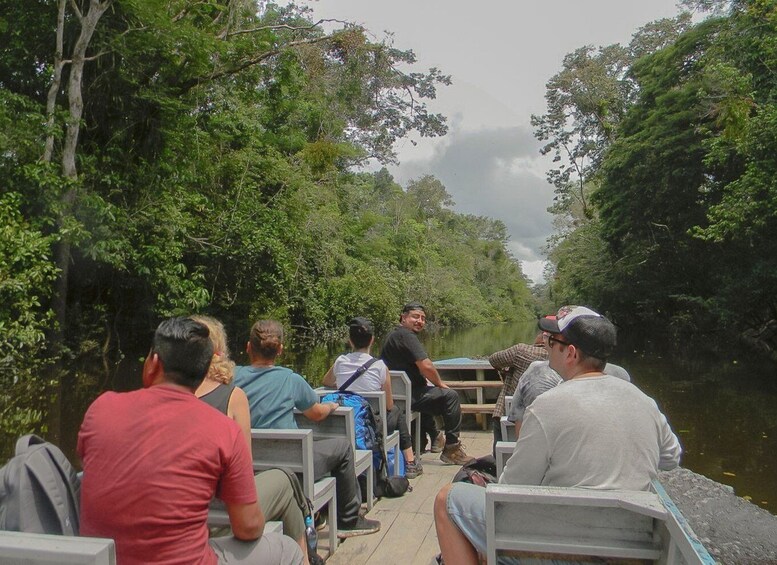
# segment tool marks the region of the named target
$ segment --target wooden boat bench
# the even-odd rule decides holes
[[[392,393],[394,402],[404,410],[407,426],[413,435],[414,451],[416,455],[420,457],[423,452],[421,442],[421,428],[420,413],[411,410],[412,400],[412,391],[410,379],[404,371],[390,371]],[[415,426],[412,425],[415,421]]]
[[[354,455],[354,466],[357,477],[366,473],[367,503],[368,510],[372,509],[374,502],[374,471],[371,450],[364,450],[356,449],[355,434],[355,424],[353,412],[353,408],[341,406],[323,420],[316,422],[309,419],[295,408],[294,417],[298,428],[312,430],[314,439],[343,438],[347,440]]]
[[[506,553],[545,559],[569,559],[575,556],[594,556],[607,559],[630,560],[670,565],[681,564],[695,564],[712,565],[714,561],[674,506],[672,510],[667,503],[668,499],[656,492],[616,491],[552,487],[492,484],[486,487],[487,563],[496,564],[498,555]]]
[[[476,415],[477,422],[481,425],[484,430],[490,429],[490,415],[494,413],[495,403],[485,403],[485,390],[500,390],[504,384],[500,381],[486,380],[476,380],[472,381],[444,381],[450,388],[459,391],[474,390],[476,397],[476,403],[461,403],[462,414],[472,414]]]
[[[22,563],[26,565],[71,564],[76,565],[116,565],[115,543],[112,539],[27,533],[20,532],[0,531],[0,563]]]
[[[254,470],[258,471],[274,468],[284,468],[296,473],[300,479],[304,493],[311,502],[316,512],[328,504],[329,553],[330,557],[337,549],[337,514],[335,481],[334,477],[324,477],[318,481],[314,481],[313,456],[313,431],[308,429],[286,430],[262,429],[251,429]]]
[[[386,393],[383,391],[372,391],[370,392],[359,392],[358,394],[367,400],[375,413],[379,415],[381,420],[382,432],[384,440],[384,451],[386,455],[393,449],[395,459],[400,456],[399,445],[399,432],[395,430],[392,434],[388,434],[387,429],[387,414]],[[326,395],[337,391],[337,389],[323,387],[319,387],[314,390],[320,398]]]

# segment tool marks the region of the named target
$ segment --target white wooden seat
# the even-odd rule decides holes
[[[390,371],[393,400],[395,404],[401,407],[404,411],[408,430],[412,430],[415,454],[420,457],[422,453],[421,436],[421,420],[420,413],[411,410],[412,400],[412,389],[410,379],[404,371]],[[414,429],[412,425],[415,421]]]
[[[340,406],[324,420],[316,422],[309,419],[295,408],[294,415],[298,428],[312,430],[315,439],[338,438],[343,438],[348,441],[354,455],[354,465],[356,477],[366,473],[367,501],[367,509],[371,509],[374,503],[374,471],[371,450],[364,450],[356,449],[355,437],[355,425],[353,408]]]
[[[516,441],[516,427],[514,422],[510,422],[507,418],[507,416],[501,416],[500,419],[500,424],[502,436],[502,441]]]
[[[387,408],[385,391],[370,391],[368,392],[359,392],[358,394],[367,400],[375,413],[379,415],[382,422],[382,430],[384,441],[384,450],[387,456],[390,450],[395,449],[394,459],[400,455],[399,444],[399,432],[396,430],[389,435],[387,431]],[[314,390],[320,398],[326,395],[337,391],[337,389],[324,387],[319,387]]]
[[[286,430],[264,429],[252,429],[252,449],[255,471],[282,467],[299,475],[304,493],[311,501],[315,512],[328,503],[329,553],[333,554],[337,547],[337,514],[335,480],[333,477],[325,477],[317,481],[314,480],[313,455],[313,431],[308,429]]]
[[[500,476],[508,459],[509,459],[513,452],[515,446],[515,442],[500,441],[496,443],[495,450],[495,454],[496,474],[497,478]]]
[[[661,496],[653,492],[625,491],[491,484],[486,490],[487,563],[496,565],[498,555],[507,552],[521,552],[535,557],[561,559],[565,556],[594,556],[602,558],[644,560],[666,564],[701,564],[710,565],[714,562],[701,544],[695,545],[688,539],[695,536],[690,528],[681,529],[675,515],[667,509]]]
[[[367,399],[374,411],[378,413],[382,422],[381,424],[384,441],[384,451],[387,457],[390,450],[394,449],[394,461],[396,462],[401,455],[399,445],[399,432],[396,430],[388,435],[387,414],[387,404],[385,391],[374,391],[372,392],[361,392],[360,395]]]
[[[60,564],[101,565],[116,565],[115,543],[112,539],[26,533],[20,532],[0,531],[0,563],[8,563],[29,565]]]

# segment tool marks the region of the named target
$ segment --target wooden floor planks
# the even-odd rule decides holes
[[[380,532],[376,534],[351,538],[341,542],[335,554],[327,560],[327,565],[430,565],[439,551],[434,524],[433,509],[434,498],[443,485],[449,483],[460,467],[441,464],[438,454],[425,453],[422,457],[424,474],[410,482],[414,490],[397,499],[384,498],[377,502],[367,516],[381,521],[382,527]],[[460,434],[467,453],[477,458],[491,452],[492,438],[491,432],[465,431]],[[319,533],[319,540],[325,540],[327,534],[323,531]],[[321,554],[325,555],[326,551],[322,549]]]

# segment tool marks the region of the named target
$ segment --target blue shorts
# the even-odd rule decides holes
[[[448,494],[446,505],[448,515],[453,522],[472,544],[480,554],[485,555],[486,549],[485,488],[469,483],[458,482],[453,484]]]

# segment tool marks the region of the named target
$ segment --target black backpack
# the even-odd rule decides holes
[[[485,487],[488,483],[497,483],[495,458],[491,455],[487,455],[483,457],[478,458],[462,466],[452,480],[452,482],[465,482],[474,484]]]
[[[68,460],[58,447],[30,433],[22,437],[16,442],[15,455],[0,471],[0,530],[63,535],[79,535],[79,513],[80,479]]]

